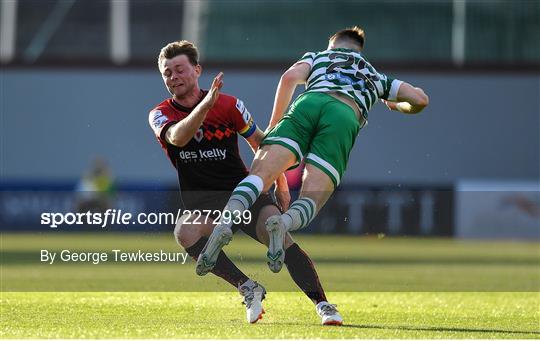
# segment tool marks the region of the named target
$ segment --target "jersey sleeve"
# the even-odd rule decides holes
[[[256,131],[257,127],[250,113],[245,106],[243,102],[239,99],[235,99],[235,105],[231,108],[230,112],[232,117],[233,125],[236,131],[241,134],[244,138],[248,138]]]
[[[316,54],[312,52],[308,52],[304,54],[295,64],[302,63],[306,63],[310,65],[310,67],[312,67]]]
[[[379,74],[379,77],[382,83],[383,87],[383,93],[381,97],[383,99],[391,101],[395,101],[397,98],[397,94],[400,86],[403,82],[403,81],[389,77],[383,74]]]
[[[151,127],[156,137],[161,140],[165,142],[165,134],[167,129],[173,124],[179,122],[174,119],[169,115],[158,109],[153,109],[155,110],[150,111],[148,119],[150,127]]]

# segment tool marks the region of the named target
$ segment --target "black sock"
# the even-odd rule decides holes
[[[307,296],[316,304],[322,301],[326,301],[326,297],[316,271],[312,262],[308,255],[294,242],[285,252],[285,259],[284,261],[291,276],[294,281]]]
[[[249,279],[241,270],[237,268],[235,264],[231,261],[223,251],[220,251],[214,267],[212,273],[228,282],[236,288],[241,284],[242,284]],[[195,244],[185,249],[188,254],[194,259],[196,260],[204,247],[209,238],[206,237],[201,237]]]

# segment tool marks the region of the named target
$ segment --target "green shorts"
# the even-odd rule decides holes
[[[302,95],[295,100],[290,109],[278,123],[264,138],[260,145],[279,144],[290,150],[296,157],[298,164],[305,158],[305,162],[313,165],[325,172],[331,179],[337,188],[346,168],[350,152],[361,127],[353,109],[346,104],[325,93],[319,92],[309,92]]]

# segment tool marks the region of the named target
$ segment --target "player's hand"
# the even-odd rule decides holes
[[[278,203],[283,211],[284,213],[287,209],[288,210],[291,199],[291,198],[288,185],[287,180],[284,174],[281,174],[276,180],[275,195],[278,202]]]
[[[385,100],[381,99],[382,102],[391,110],[398,111],[397,107],[397,103],[395,102]]]
[[[214,79],[212,83],[211,87],[208,93],[205,97],[203,101],[203,106],[209,110],[209,109],[213,107],[216,101],[219,96],[219,92],[223,85],[223,79],[224,75],[221,71]]]

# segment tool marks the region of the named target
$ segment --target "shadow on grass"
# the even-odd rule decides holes
[[[343,324],[342,328],[349,328],[372,329],[391,329],[415,331],[431,331],[450,332],[487,333],[497,333],[520,334],[531,334],[540,335],[540,331],[518,331],[514,330],[494,329],[482,329],[462,328],[440,327],[428,327],[400,326],[367,325],[366,325]]]

